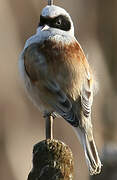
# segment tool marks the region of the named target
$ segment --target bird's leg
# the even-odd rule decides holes
[[[46,130],[46,139],[51,139],[52,141],[53,137],[53,122],[54,116],[50,113],[45,113],[44,118],[45,118]]]

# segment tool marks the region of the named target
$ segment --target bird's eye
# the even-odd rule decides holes
[[[56,25],[60,26],[62,22],[61,18],[60,20],[59,18],[56,22]]]

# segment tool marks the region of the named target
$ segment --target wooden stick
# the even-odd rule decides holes
[[[51,116],[47,115],[49,116],[46,116],[46,139],[51,139],[52,141],[53,137],[53,116],[49,115]]]
[[[53,5],[53,0],[48,0],[48,5]]]

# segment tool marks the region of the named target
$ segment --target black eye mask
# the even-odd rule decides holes
[[[66,16],[61,15],[59,16],[58,16],[54,18],[40,16],[40,22],[38,26],[42,26],[47,25],[50,27],[60,29],[65,31],[69,31],[71,28],[71,24],[69,20]]]

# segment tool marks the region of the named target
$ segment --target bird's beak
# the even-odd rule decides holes
[[[48,25],[44,25],[43,27],[42,25],[41,31],[45,31],[49,29],[49,26]]]

